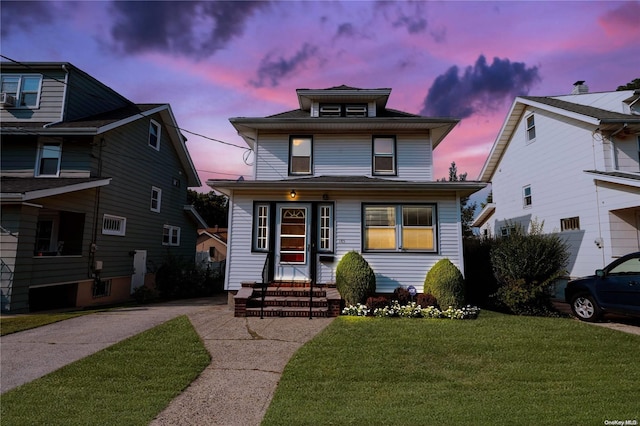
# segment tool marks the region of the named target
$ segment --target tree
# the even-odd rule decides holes
[[[228,200],[226,196],[217,196],[213,190],[208,193],[201,193],[188,189],[187,192],[187,202],[192,205],[209,226],[215,226],[226,227],[228,219]]]
[[[463,237],[469,237],[473,235],[471,224],[472,223],[477,205],[475,202],[469,205],[467,205],[469,201],[469,197],[461,197],[460,201],[461,207],[461,211],[462,233]],[[458,175],[456,163],[452,161],[449,171],[449,181],[455,182],[458,181],[466,181],[468,173],[465,173]]]
[[[629,90],[640,89],[640,78],[635,78],[635,79],[625,85],[619,86],[618,85],[617,91]]]

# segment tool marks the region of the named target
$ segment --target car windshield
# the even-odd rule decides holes
[[[609,274],[640,274],[640,257],[634,257],[623,262],[613,268],[609,272]]]

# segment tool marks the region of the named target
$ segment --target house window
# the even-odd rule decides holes
[[[153,148],[159,152],[160,146],[161,128],[158,122],[154,120],[150,120],[148,144]]]
[[[97,298],[109,296],[111,292],[111,279],[107,280],[94,280],[93,287],[93,298]]]
[[[527,143],[532,141],[536,139],[535,122],[534,115],[532,114],[526,118],[526,121]]]
[[[61,143],[42,143],[39,147],[38,152],[35,176],[58,176],[60,171],[61,155]]]
[[[333,252],[333,205],[328,204],[318,206],[318,217],[319,223],[318,230],[319,234],[318,239],[318,252],[329,253]]]
[[[151,197],[150,210],[156,212],[160,212],[161,208],[161,200],[162,190],[156,187],[152,187],[151,192]]]
[[[396,165],[395,157],[396,145],[395,137],[374,137],[373,142],[373,174],[382,175],[396,175],[395,163]]]
[[[125,236],[126,232],[126,217],[115,216],[107,214],[104,214],[103,219],[102,230],[102,234],[106,235]]]
[[[561,231],[565,231],[578,230],[580,229],[580,226],[579,217],[573,217],[569,218],[564,218],[560,220],[561,227]]]
[[[40,94],[42,79],[42,75],[4,75],[2,78],[0,91],[13,99],[13,105],[8,105],[11,106],[29,108],[37,108],[39,105]]]
[[[321,104],[320,107],[320,117],[340,117],[342,114],[342,105],[338,104]]]
[[[366,104],[355,104],[351,105],[346,105],[345,112],[345,116],[348,117],[359,117],[357,118],[367,117],[368,112]]]
[[[300,175],[311,174],[312,160],[312,137],[291,137],[290,142],[290,160],[289,169],[291,175]]]
[[[254,239],[253,247],[254,251],[269,251],[269,234],[270,212],[270,206],[267,204],[257,204],[254,208]]]
[[[363,223],[364,249],[372,251],[378,250],[391,251],[436,251],[435,225],[435,206],[431,205],[365,205]]]
[[[173,226],[169,225],[163,225],[163,237],[162,244],[170,246],[180,246],[180,227]]]
[[[524,187],[523,188],[523,206],[526,208],[531,206],[532,204],[532,194],[531,187],[532,186],[528,185]]]
[[[34,256],[56,256],[81,255],[83,246],[84,225],[85,215],[81,213],[70,212],[66,211],[44,211],[38,218],[36,229],[36,236],[34,252]]]
[[[501,233],[501,237],[507,237],[518,232],[518,226],[513,224],[509,224],[511,225],[506,225],[501,227],[500,229]]]

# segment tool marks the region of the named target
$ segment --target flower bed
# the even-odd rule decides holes
[[[405,305],[401,305],[397,300],[393,300],[389,305],[383,308],[377,308],[372,311],[365,305],[359,303],[356,305],[349,305],[343,309],[342,315],[359,316],[367,316],[371,314],[376,317],[392,317],[415,318],[439,318],[462,319],[476,319],[480,312],[480,308],[468,305],[461,308],[456,308],[450,307],[443,311],[434,306],[428,306],[424,308],[415,302],[411,302]]]

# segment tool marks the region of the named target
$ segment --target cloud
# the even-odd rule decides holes
[[[267,1],[151,1],[114,1],[112,6],[115,22],[111,31],[114,46],[123,52],[132,54],[150,51],[156,51],[180,54],[197,59],[208,57],[224,47],[232,38],[242,35],[246,21],[258,10],[269,5]]]
[[[282,57],[274,59],[270,53],[262,59],[257,73],[259,79],[249,81],[252,86],[258,88],[267,86],[274,87],[279,85],[279,81],[293,72],[298,70],[305,65],[308,61],[314,57],[318,50],[317,46],[315,46],[305,43],[300,50],[293,55],[289,60]]]
[[[460,118],[465,118],[475,113],[496,110],[506,101],[510,101],[514,97],[527,94],[532,86],[541,80],[536,66],[528,68],[521,62],[512,62],[508,59],[494,58],[492,64],[488,65],[484,55],[480,55],[474,66],[468,66],[460,76],[458,66],[452,66],[443,74],[436,78],[426,97],[421,114],[437,116],[450,116]]]
[[[423,16],[424,12],[422,2],[399,2],[379,1],[376,6],[382,12],[385,17],[391,24],[393,28],[406,28],[407,32],[413,35],[425,32],[427,28],[427,21]]]
[[[632,40],[639,34],[640,34],[638,22],[638,18],[640,15],[640,2],[626,2],[616,8],[605,13],[598,21],[608,35],[612,37],[623,37]]]
[[[30,31],[32,28],[37,27],[43,24],[48,24],[52,22],[55,15],[55,7],[52,3],[45,1],[2,1],[0,19],[0,35],[3,37],[9,37],[12,33],[14,29]]]

